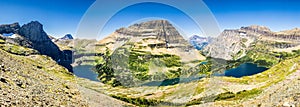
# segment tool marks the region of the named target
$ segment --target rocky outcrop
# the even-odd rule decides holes
[[[203,50],[206,55],[211,57],[224,59],[227,60],[234,60],[243,57],[248,49],[248,48],[252,42],[253,43],[257,41],[265,41],[266,45],[268,43],[271,47],[276,48],[281,48],[279,49],[294,47],[299,45],[300,41],[300,30],[298,29],[289,30],[280,32],[272,32],[269,28],[262,26],[252,25],[254,26],[242,27],[240,29],[228,30],[223,31],[217,38],[214,38],[212,42]],[[285,42],[278,42],[278,40],[283,41]]]
[[[8,24],[0,25],[0,34],[7,33],[17,33],[20,28],[20,27],[19,23],[14,23],[12,24]]]
[[[295,29],[288,30],[279,32],[277,32],[272,36],[276,36],[275,37],[284,39],[297,41],[299,44],[300,40],[300,29],[299,28],[295,28]]]
[[[272,32],[269,28],[262,26],[252,25],[254,26],[245,27],[241,27],[240,31],[248,32],[246,33],[249,34],[261,36],[268,37],[276,39],[286,40],[291,41],[300,41],[300,29],[296,28],[291,30],[287,30],[279,32]]]
[[[176,29],[173,25],[166,20],[152,20],[154,21],[149,21],[137,24],[132,25],[127,28],[122,28],[117,30],[116,32],[121,34],[128,35],[137,36],[139,37],[154,36],[161,40],[163,40],[170,43],[181,43],[186,42],[184,39]]]
[[[27,40],[31,42],[31,44],[32,48],[38,50],[41,54],[49,56],[55,60],[59,60],[61,57],[62,53],[59,49],[58,46],[55,45],[44,31],[43,28],[42,24],[36,21],[33,21],[29,23],[22,26],[19,31],[19,34]]]
[[[21,27],[16,23],[8,25],[2,25],[1,24],[0,29],[4,29],[1,33],[14,33],[19,36],[16,38],[7,38],[7,41],[14,44],[19,45],[37,50],[40,54],[49,56],[50,57],[56,61],[61,65],[65,67],[70,71],[72,72],[72,66],[69,64],[72,64],[68,62],[73,59],[68,59],[73,55],[69,53],[71,52],[65,52],[60,50],[58,46],[52,42],[52,41],[43,29],[43,25],[37,21],[33,21],[29,23],[24,25]]]
[[[50,39],[46,33],[45,33],[43,29],[43,25],[40,23],[36,21],[33,21],[29,23],[22,26],[19,31],[18,33],[22,36],[29,40],[33,42],[42,42],[49,41]]]
[[[241,55],[237,57],[242,57],[242,56],[249,45],[253,42],[255,38],[244,35],[244,34],[237,30],[225,30],[225,31],[221,33],[218,37],[213,39],[211,43],[206,47],[205,47],[203,51],[206,55],[211,57],[224,59],[227,60],[232,60],[236,58],[234,58],[239,52]]]

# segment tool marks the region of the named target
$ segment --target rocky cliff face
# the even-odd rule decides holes
[[[22,36],[29,40],[33,42],[42,42],[49,41],[50,39],[46,33],[45,33],[43,29],[43,25],[36,21],[33,21],[29,23],[24,25],[20,28],[18,33]]]
[[[241,54],[241,56],[238,57],[240,57],[244,54],[248,46],[253,42],[255,38],[253,37],[247,36],[243,34],[245,33],[240,32],[237,30],[225,30],[225,31],[221,33],[219,37],[213,39],[211,43],[203,50],[207,55],[215,58],[219,58],[227,60],[233,60],[235,55],[239,53]]]
[[[165,20],[153,20],[155,21],[150,21],[137,24],[132,25],[127,28],[122,28],[117,30],[116,32],[121,34],[128,35],[143,37],[150,36],[154,36],[158,38],[156,39],[167,41],[165,42],[174,43],[181,43],[186,41],[183,38],[175,28],[172,24]]]
[[[166,20],[154,20],[150,21],[134,24],[130,26],[127,28],[122,28],[118,29],[113,33],[107,37],[99,41],[98,45],[107,47],[111,50],[114,50],[124,45],[125,44],[133,44],[135,48],[136,47],[139,47],[139,50],[143,51],[147,51],[154,52],[157,54],[163,54],[161,53],[170,54],[176,54],[176,55],[184,57],[188,59],[187,61],[195,60],[200,59],[205,59],[196,51],[194,47],[190,45],[176,29],[171,23]],[[190,53],[192,53],[196,56],[193,58],[188,58]],[[102,51],[106,51],[104,47]]]
[[[12,24],[8,24],[0,25],[0,32],[1,34],[6,33],[17,33],[20,27],[19,23],[14,23]]]
[[[227,60],[234,60],[243,57],[250,46],[253,45],[258,41],[263,41],[263,43],[271,45],[270,49],[271,48],[287,48],[296,47],[300,45],[300,40],[299,29],[296,29],[279,32],[273,32],[268,28],[263,26],[259,26],[253,25],[254,26],[242,27],[240,29],[228,30],[223,31],[217,38],[214,38],[212,42],[203,50],[206,55],[209,56],[216,58],[219,58]]]
[[[278,32],[272,32],[269,28],[262,26],[252,25],[254,26],[245,27],[241,27],[240,31],[246,32],[248,34],[252,34],[252,35],[268,37],[270,38],[277,39],[292,41],[300,41],[300,29],[296,28],[291,30],[289,30]]]
[[[32,48],[37,50],[42,54],[52,57],[55,60],[59,60],[61,57],[62,53],[59,49],[51,40],[45,32],[44,32],[42,24],[36,21],[32,21],[34,22],[31,22],[22,26],[19,31],[19,34],[27,40],[31,42],[31,44]]]
[[[71,60],[69,56],[73,56],[68,54],[70,54],[70,52],[65,52],[60,50],[58,46],[54,44],[46,33],[43,29],[43,25],[41,24],[37,21],[33,21],[20,27],[18,23],[11,24],[5,25],[1,25],[0,28],[0,34],[5,33],[13,33],[17,35],[19,35],[19,37],[15,38],[7,38],[7,42],[9,42],[18,45],[24,46],[30,48],[32,48],[36,50],[41,54],[49,56],[63,66],[67,68],[71,71],[72,71],[72,67],[70,65]]]

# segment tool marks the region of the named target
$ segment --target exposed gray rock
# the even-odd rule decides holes
[[[276,43],[272,45],[275,48],[286,48],[298,46],[300,42],[300,29],[295,29],[279,32],[273,32],[268,28],[263,26],[259,26],[253,25],[255,26],[243,27],[239,28],[241,29],[229,30],[225,30],[206,47],[205,46],[204,52],[206,55],[211,57],[224,59],[227,60],[234,60],[240,58],[244,56],[246,51],[247,51],[250,44],[258,40],[261,40],[261,38],[264,38],[270,41],[275,40],[279,40],[288,41],[292,43]]]
[[[19,23],[15,23],[11,24],[8,24],[0,25],[0,34],[7,33],[17,33],[20,27]]]
[[[127,28],[122,28],[117,30],[116,32],[120,33],[120,34],[138,36],[155,36],[159,39],[161,40],[165,40],[166,42],[173,43],[186,43],[186,41],[184,39],[176,29],[173,25],[166,20],[152,20],[154,21],[149,21],[137,24],[132,25]]]
[[[33,21],[29,23],[22,26],[19,31],[19,34],[29,40],[33,42],[42,42],[49,41],[50,39],[46,33],[45,33],[43,29],[43,25],[41,24],[37,21]]]
[[[55,60],[59,60],[61,56],[62,52],[59,50],[58,46],[55,45],[44,31],[43,28],[42,24],[36,21],[33,21],[29,23],[22,26],[19,31],[19,34],[27,40],[31,42],[31,44],[32,48],[37,50],[42,54],[49,56]]]
[[[232,60],[237,58],[234,57],[242,57],[245,51],[249,45],[253,42],[254,42],[255,38],[254,36],[248,36],[242,32],[238,30],[226,30],[220,34],[217,38],[213,39],[211,43],[206,47],[204,48],[203,52],[208,56],[215,58],[219,58],[227,60]],[[240,54],[240,56],[236,56],[239,52]]]

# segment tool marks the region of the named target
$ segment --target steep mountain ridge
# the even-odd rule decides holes
[[[195,69],[199,62],[206,59],[201,53],[188,43],[179,33],[171,23],[166,20],[153,20],[151,21],[143,22],[131,25],[127,28],[118,29],[110,35],[102,40],[98,42],[97,46],[100,46],[101,53],[106,54],[109,58],[103,58],[107,60],[105,60],[97,66],[99,70],[99,79],[105,83],[116,85],[120,85],[119,83],[115,83],[117,78],[126,80],[119,80],[126,85],[134,85],[132,86],[140,85],[143,83],[151,81],[169,79],[178,77],[181,74],[187,76],[195,74],[196,70]],[[119,74],[118,77],[114,76],[113,73]],[[105,53],[109,53],[108,55]],[[111,70],[104,70],[109,69]]]
[[[9,24],[3,25],[0,26],[0,34],[7,33],[13,33],[18,36],[16,38],[4,37],[4,40],[8,42],[13,44],[22,46],[35,49],[36,50],[41,54],[49,56],[60,64],[67,68],[71,73],[72,71],[71,62],[72,58],[70,58],[73,54],[68,51],[61,51],[57,45],[52,42],[52,41],[43,29],[43,25],[37,21],[33,21],[20,27],[18,23]]]
[[[242,27],[239,29],[228,30],[224,30],[217,38],[214,38],[212,42],[204,49],[204,54],[205,52],[207,56],[215,57],[213,58],[219,58],[227,60],[235,60],[240,58],[246,55],[246,53],[250,46],[255,46],[256,42],[261,42],[265,43],[266,48],[270,50],[275,50],[278,48],[289,48],[296,47],[300,46],[300,35],[296,33],[299,32],[298,29],[295,29],[286,31],[278,32],[272,32],[269,28],[262,26],[252,25],[254,26]],[[293,49],[297,51],[298,48]]]
[[[127,43],[132,43],[138,50],[150,52],[156,54],[161,54],[163,53],[168,54],[172,54],[176,55],[181,56],[188,62],[189,61],[200,59],[201,60],[205,59],[204,57],[197,52],[197,50],[190,45],[187,40],[185,40],[171,23],[166,20],[153,20],[151,21],[150,21],[134,24],[130,26],[127,28],[121,28],[117,30],[110,35],[103,39],[98,42],[97,45],[100,46],[106,47],[111,50],[113,51],[118,48],[125,45]],[[188,58],[191,56],[186,56],[187,54],[191,54],[196,55],[194,59]],[[103,52],[107,49],[106,48],[102,48],[101,52]]]

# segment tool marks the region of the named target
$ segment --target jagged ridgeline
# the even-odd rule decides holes
[[[99,74],[99,78],[102,82],[114,85],[115,86],[119,85],[128,86],[140,85],[147,82],[152,81],[158,81],[192,75],[197,74],[196,71],[197,65],[200,61],[206,59],[200,53],[190,45],[176,29],[171,23],[166,20],[153,20],[132,25],[126,28],[121,28],[117,30],[107,37],[100,41],[97,45],[101,47],[101,51],[104,53],[103,58],[104,60],[97,65],[97,70]]]
[[[40,54],[49,56],[59,64],[65,67],[71,72],[72,72],[72,66],[70,65],[72,62],[72,51],[70,50],[63,50],[65,51],[60,50],[58,46],[52,42],[48,35],[47,34],[43,29],[43,25],[37,21],[33,21],[29,23],[22,26],[19,25],[19,23],[8,24],[0,25],[0,32],[1,36],[0,37],[6,41],[7,43],[25,47],[30,48],[37,50]],[[17,53],[20,54],[25,54],[23,53]]]
[[[271,67],[282,60],[297,53],[297,50],[299,50],[300,40],[300,30],[297,28],[290,30],[275,32],[271,31],[268,27],[253,25],[246,27],[241,27],[240,29],[226,30],[220,34],[217,38],[215,38],[203,49],[203,53],[207,56],[217,58],[224,59],[230,61],[250,62],[258,63],[259,65],[267,67]]]

